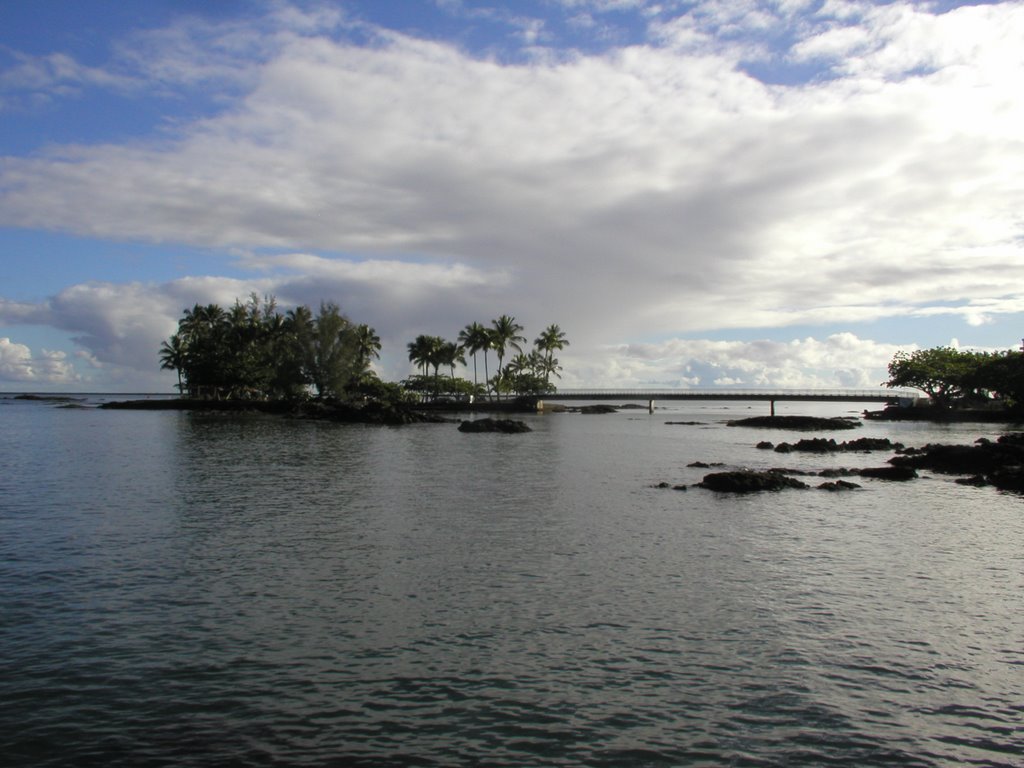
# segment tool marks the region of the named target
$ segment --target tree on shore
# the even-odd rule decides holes
[[[960,350],[946,346],[907,352],[899,351],[888,365],[889,379],[885,385],[889,387],[914,387],[926,393],[936,405],[946,406],[963,399],[968,390],[968,379],[980,366],[984,356],[980,353]]]
[[[455,368],[456,364],[466,365],[463,347],[456,342],[444,341],[439,348],[437,355],[441,364],[449,368],[452,381],[455,381]]]
[[[474,372],[474,387],[478,386],[478,380],[476,356],[478,352],[484,351],[485,381],[489,378],[487,370],[487,351],[491,345],[491,336],[487,328],[478,322],[473,322],[468,325],[459,333],[458,340],[463,347],[473,358]]]
[[[509,348],[522,353],[521,343],[526,341],[525,337],[519,335],[523,328],[513,317],[504,314],[492,321],[491,336],[491,346],[495,351],[498,361],[498,372],[496,379],[501,382],[504,372],[503,360]]]
[[[311,382],[320,397],[340,397],[351,382],[363,372],[364,361],[359,350],[357,332],[335,303],[321,303],[320,310],[314,321],[312,334],[310,338],[311,344],[306,350]]]
[[[381,345],[381,341],[375,330],[367,324],[359,324],[356,329],[359,352],[367,367],[372,363],[372,360],[380,358]]]
[[[180,334],[175,333],[170,339],[161,343],[160,356],[162,370],[174,370],[177,375],[177,388],[180,396],[184,391],[183,372],[187,364],[185,344]]]
[[[316,318],[306,306],[297,307],[283,315],[278,311],[274,297],[259,298],[253,293],[245,304],[237,300],[228,312],[216,304],[196,305],[184,311],[176,333],[162,343],[159,353],[162,368],[177,371],[179,393],[194,398],[236,399],[284,399],[308,396],[311,386],[319,397],[343,398],[368,369],[369,358],[360,345],[360,333],[333,303],[323,303]],[[371,332],[363,341],[371,345],[375,334]]]
[[[543,366],[538,366],[544,376],[545,382],[550,383],[551,374],[558,375],[557,371],[561,369],[553,353],[563,349],[570,344],[565,334],[557,324],[551,324],[542,332],[534,342],[536,349],[544,358]]]

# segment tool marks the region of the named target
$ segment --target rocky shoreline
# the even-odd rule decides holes
[[[813,472],[790,468],[772,468],[764,471],[741,468],[725,469],[707,474],[694,487],[721,492],[745,494],[754,492],[812,488],[809,484],[797,478],[811,476],[826,478],[856,477],[899,482],[906,482],[919,477],[919,470],[944,475],[956,475],[955,483],[974,486],[990,486],[1002,491],[1024,493],[1024,432],[1008,432],[994,441],[981,437],[972,445],[927,444],[921,447],[908,447],[885,438],[862,438],[838,443],[832,438],[805,438],[792,443],[773,444],[766,441],[758,442],[756,448],[783,453],[862,453],[890,451],[894,454],[884,466],[856,468],[836,468]],[[828,480],[815,487],[832,492],[859,489],[861,485],[845,480]],[[659,482],[655,487],[686,491],[687,485]],[[714,466],[703,462],[693,462],[688,466],[707,468]],[[763,424],[743,424],[730,421],[730,426],[763,426]],[[760,417],[776,420],[788,417]],[[1004,412],[1002,422],[1007,420]]]

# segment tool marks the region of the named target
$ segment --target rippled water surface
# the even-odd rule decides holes
[[[524,417],[535,431],[522,435],[466,435],[451,425],[369,428],[264,417],[58,408],[47,402],[0,402],[0,763],[33,766],[238,765],[921,766],[1024,765],[1024,499],[930,475],[906,485],[864,480],[862,490],[841,495],[813,489],[743,497],[655,488],[658,482],[692,484],[707,471],[686,466],[696,460],[763,467],[880,466],[889,455],[789,456],[754,449],[757,440],[795,439],[799,435],[724,427],[722,420],[749,411],[720,405],[598,416],[559,414]],[[888,436],[911,445],[998,435],[994,426],[868,425],[834,437]],[[794,403],[788,412],[816,412]]]

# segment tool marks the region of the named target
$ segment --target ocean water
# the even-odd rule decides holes
[[[0,398],[0,763],[15,766],[719,766],[1024,766],[1024,498],[929,475],[907,484],[863,479],[858,491],[836,494],[814,489],[743,496],[657,488],[659,482],[692,485],[709,470],[686,466],[695,461],[752,467],[881,466],[889,454],[785,455],[754,448],[758,440],[792,440],[807,435],[726,427],[724,420],[764,412],[766,404],[700,404],[606,415],[552,414],[523,416],[534,431],[520,435],[462,434],[452,424],[381,428],[237,415],[109,411]],[[833,437],[886,436],[910,445],[998,436],[1001,425],[868,424]],[[779,412],[842,416],[863,405],[780,404]]]

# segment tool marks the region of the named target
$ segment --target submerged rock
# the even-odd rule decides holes
[[[789,488],[808,489],[808,485],[800,481],[775,472],[763,472],[748,470],[736,470],[705,475],[698,487],[720,492],[747,493],[763,491],[776,491]]]
[[[495,432],[512,434],[517,433],[532,432],[531,428],[523,422],[510,419],[501,419],[485,418],[471,421],[462,421],[458,428],[460,432],[474,433]]]

